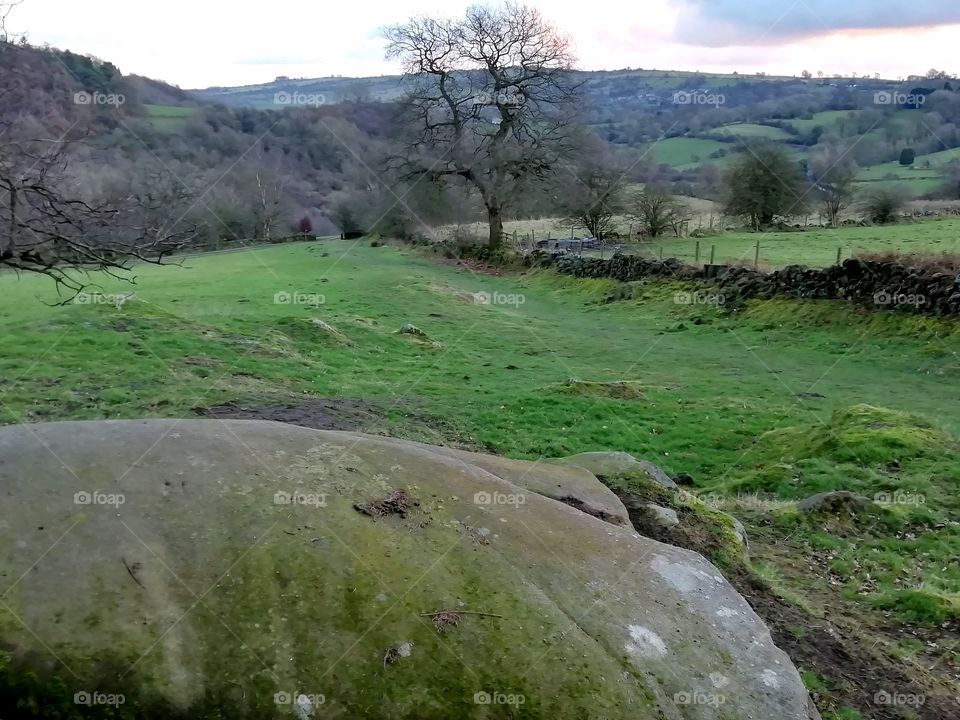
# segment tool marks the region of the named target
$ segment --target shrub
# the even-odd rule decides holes
[[[889,224],[895,222],[906,203],[907,199],[906,191],[897,186],[887,186],[874,189],[865,198],[863,205],[866,216],[873,224]]]

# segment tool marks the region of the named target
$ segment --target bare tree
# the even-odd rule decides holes
[[[830,146],[810,159],[808,170],[811,180],[821,201],[823,210],[827,217],[831,227],[838,227],[841,215],[852,203],[855,192],[854,184],[859,169],[856,163],[844,152],[833,146]]]
[[[576,166],[565,166],[566,172],[560,172],[557,187],[559,205],[570,227],[582,229],[602,242],[613,229],[616,216],[625,212],[624,193],[627,184],[625,174],[613,159],[604,143],[594,136],[589,136],[582,141],[577,153]]]
[[[266,168],[258,166],[254,171],[256,187],[257,205],[254,213],[255,217],[255,236],[257,240],[270,243],[272,239],[272,234],[274,226],[283,213],[282,202],[284,187],[284,181],[283,176],[272,172]]]
[[[13,41],[16,37],[9,34],[7,28],[7,19],[14,8],[20,4],[21,0],[2,0],[0,3],[0,51],[2,51],[2,44]]]
[[[533,8],[511,2],[499,8],[471,6],[462,19],[454,20],[421,17],[383,30],[388,43],[387,56],[401,60],[412,87],[405,102],[414,130],[401,164],[406,177],[426,177],[432,181],[459,180],[478,190],[488,215],[489,244],[495,248],[502,241],[504,207],[530,181],[547,178],[555,167],[557,154],[566,148],[566,130],[571,121],[576,87],[570,75],[573,59],[569,39],[561,34]]]
[[[639,231],[642,236],[653,238],[659,237],[671,230],[679,237],[682,231],[683,224],[690,220],[690,212],[688,206],[664,189],[653,186],[647,186],[642,192],[637,195],[634,212],[635,220],[639,227]]]
[[[71,186],[68,180],[68,152],[73,144],[70,140],[23,140],[11,138],[11,126],[0,127],[0,268],[46,275],[54,280],[59,291],[66,290],[71,298],[89,284],[90,272],[100,271],[117,278],[130,279],[124,273],[135,262],[161,263],[172,252],[186,243],[196,232],[179,219],[170,217],[171,196],[148,183],[127,190],[121,195],[93,200]]]

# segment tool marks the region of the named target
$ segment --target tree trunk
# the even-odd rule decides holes
[[[8,253],[12,255],[15,249],[16,243],[17,217],[18,208],[17,203],[18,198],[17,193],[17,189],[12,182],[9,186],[9,211],[10,215],[9,234],[6,244],[0,240],[0,257],[4,257]]]
[[[495,249],[499,248],[502,243],[503,229],[503,225],[502,212],[500,206],[488,206],[488,214],[489,232],[488,247]]]

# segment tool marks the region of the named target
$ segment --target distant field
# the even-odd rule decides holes
[[[950,149],[941,152],[918,156],[912,166],[903,167],[896,160],[862,168],[857,177],[857,183],[864,189],[875,183],[894,183],[902,185],[914,198],[937,190],[943,183],[942,168],[951,161],[960,161],[960,149]],[[738,153],[738,143],[711,139],[684,137],[674,137],[658,141],[648,147],[649,156],[659,163],[668,165],[679,170],[689,170],[707,164],[726,166]],[[782,147],[797,161],[803,161],[809,155],[809,148],[788,143],[791,136],[783,129],[752,123],[738,123],[719,128],[711,132],[714,138],[726,137],[745,140],[762,138],[781,143]],[[830,122],[844,115],[848,111],[831,111],[827,113],[818,113],[815,117]],[[710,157],[714,153],[721,150],[727,153],[721,157]],[[875,129],[870,134],[881,134],[883,130]],[[820,124],[819,120],[808,120],[803,122]],[[800,121],[790,121],[795,125]]]
[[[912,166],[902,166],[896,161],[884,163],[863,168],[858,175],[858,182],[863,184],[888,182],[901,184],[914,194],[921,194],[936,190],[943,182],[942,168],[952,161],[960,160],[960,149],[950,149],[941,152],[917,156]]]
[[[889,175],[894,175],[906,179],[933,178],[942,179],[941,169],[952,161],[960,161],[960,149],[950,149],[945,151],[924,155],[918,155],[911,166],[901,166],[897,160],[868,167],[861,170],[859,177],[864,180],[873,180],[882,179]]]
[[[835,123],[842,118],[848,117],[852,111],[846,110],[838,110],[836,111],[825,111],[813,114],[810,119],[797,118],[799,119],[790,119],[786,121],[801,132],[809,132],[816,126],[827,127]]]
[[[661,140],[652,145],[650,149],[650,155],[659,163],[679,168],[695,167],[707,163],[718,163],[725,162],[725,158],[710,158],[711,154],[719,150],[732,151],[735,146],[731,143],[726,143],[714,140],[695,138],[675,137]]]
[[[190,107],[168,106],[145,104],[144,106],[147,111],[150,121],[157,130],[174,133],[182,130],[186,120],[196,112],[196,108]]]
[[[744,138],[750,139],[757,138],[761,138],[779,141],[791,139],[791,135],[780,128],[765,125],[750,123],[736,123],[717,128],[712,134],[723,137]]]

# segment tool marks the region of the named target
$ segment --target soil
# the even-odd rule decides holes
[[[382,427],[386,408],[371,402],[361,400],[329,398],[297,403],[273,405],[247,405],[234,401],[211,407],[199,407],[192,409],[198,416],[225,419],[245,419],[268,420],[321,430],[362,431],[375,432],[374,428]]]
[[[799,669],[813,672],[829,686],[829,690],[810,692],[820,712],[827,713],[845,707],[856,708],[865,720],[903,720],[908,717],[923,720],[960,720],[960,702],[945,691],[908,674],[868,643],[871,637],[853,624],[849,627],[813,615],[778,595],[746,566],[723,564],[722,569],[725,576],[746,599],[768,626],[776,644],[785,651]],[[717,550],[716,537],[687,518],[676,528],[667,529],[649,522],[649,516],[638,510],[651,499],[614,489],[627,508],[633,526],[641,534],[666,543],[688,548],[714,560]],[[879,693],[924,695],[925,703],[919,707],[875,704],[874,697]]]
[[[213,406],[193,407],[194,414],[206,418],[268,420],[321,430],[336,430],[381,435],[480,452],[491,452],[490,448],[443,420],[419,409],[414,397],[380,402],[349,398],[297,398],[284,402],[257,400],[236,400]]]
[[[903,720],[911,709],[922,720],[960,720],[960,706],[954,698],[941,694],[932,694],[930,689],[909,676],[885,657],[862,643],[862,633],[858,636],[826,620],[814,617],[773,594],[754,575],[745,572],[728,574],[728,578],[767,624],[776,644],[787,653],[798,667],[815,672],[834,686],[830,692],[812,694],[821,713],[846,706],[857,708],[865,718],[876,720]],[[916,708],[874,704],[874,696],[878,693],[925,695],[924,705]]]
[[[385,517],[391,515],[397,515],[405,519],[409,511],[420,505],[419,501],[409,496],[402,490],[396,490],[386,498],[355,504],[353,508],[362,514],[375,518]]]
[[[467,268],[469,270],[473,272],[499,277],[505,274],[504,269],[494,264],[479,260],[470,258],[444,258],[442,261],[443,264]]]

